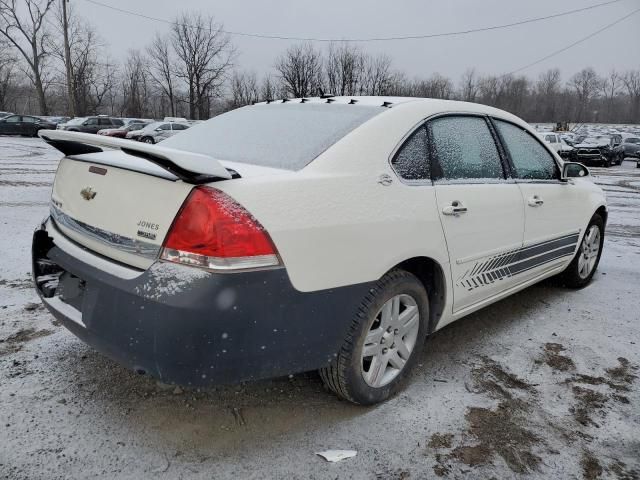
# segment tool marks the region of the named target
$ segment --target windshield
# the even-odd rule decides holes
[[[218,159],[269,167],[293,170],[299,170],[348,133],[374,116],[386,110],[380,107],[320,104],[263,104],[237,109],[211,119],[165,141],[164,146],[210,155]]]
[[[609,137],[598,136],[596,137],[588,137],[584,139],[582,143],[603,144],[607,144],[611,141]]]
[[[65,123],[68,125],[79,125],[83,123],[83,122],[87,120],[87,117],[78,117],[72,119]]]
[[[166,122],[154,122],[142,127],[141,125],[140,129],[147,130],[147,131],[152,130],[159,127],[165,123]]]

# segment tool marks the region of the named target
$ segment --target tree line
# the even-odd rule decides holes
[[[603,75],[588,66],[565,80],[558,68],[549,69],[536,77],[511,74],[501,75],[487,74],[470,67],[456,80],[435,72],[427,77],[411,77],[395,67],[390,56],[369,53],[354,43],[331,43],[324,49],[308,42],[292,45],[274,58],[272,72],[260,75],[237,65],[237,50],[221,24],[214,17],[197,12],[182,12],[165,31],[158,32],[144,47],[129,50],[121,62],[109,56],[107,45],[91,24],[70,9],[65,13],[60,2],[55,0],[0,0],[0,110],[45,115],[73,113],[78,116],[102,113],[128,117],[157,118],[172,116],[205,119],[223,111],[260,101],[325,94],[344,95],[391,95],[461,100],[481,103],[504,109],[533,122],[579,122],[640,123],[640,67],[621,72],[611,71]],[[68,36],[68,66],[65,62],[64,30]]]

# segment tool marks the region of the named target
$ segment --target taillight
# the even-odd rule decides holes
[[[246,210],[223,192],[209,187],[195,187],[184,203],[166,237],[161,254],[163,260],[217,270],[229,270],[272,267],[280,264],[276,248],[262,225]]]

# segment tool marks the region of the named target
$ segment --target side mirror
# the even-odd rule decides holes
[[[562,169],[562,180],[567,180],[570,178],[576,178],[585,177],[590,175],[589,170],[583,165],[579,163],[571,162],[565,162]]]
[[[161,128],[157,128],[153,130],[156,132],[160,132],[163,130]]]

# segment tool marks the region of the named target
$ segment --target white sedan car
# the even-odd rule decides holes
[[[52,193],[50,217],[35,231],[33,245],[34,280],[44,305],[75,335],[128,367],[174,384],[201,385],[271,377],[318,369],[329,388],[347,400],[364,405],[382,401],[399,389],[406,374],[419,360],[426,336],[454,321],[548,277],[559,275],[568,287],[586,286],[594,275],[602,249],[607,213],[604,194],[588,177],[588,169],[577,163],[563,163],[528,124],[507,112],[477,104],[413,98],[335,97],[264,102],[225,113],[156,145],[61,131],[43,131],[39,135],[67,156],[60,161]]]

